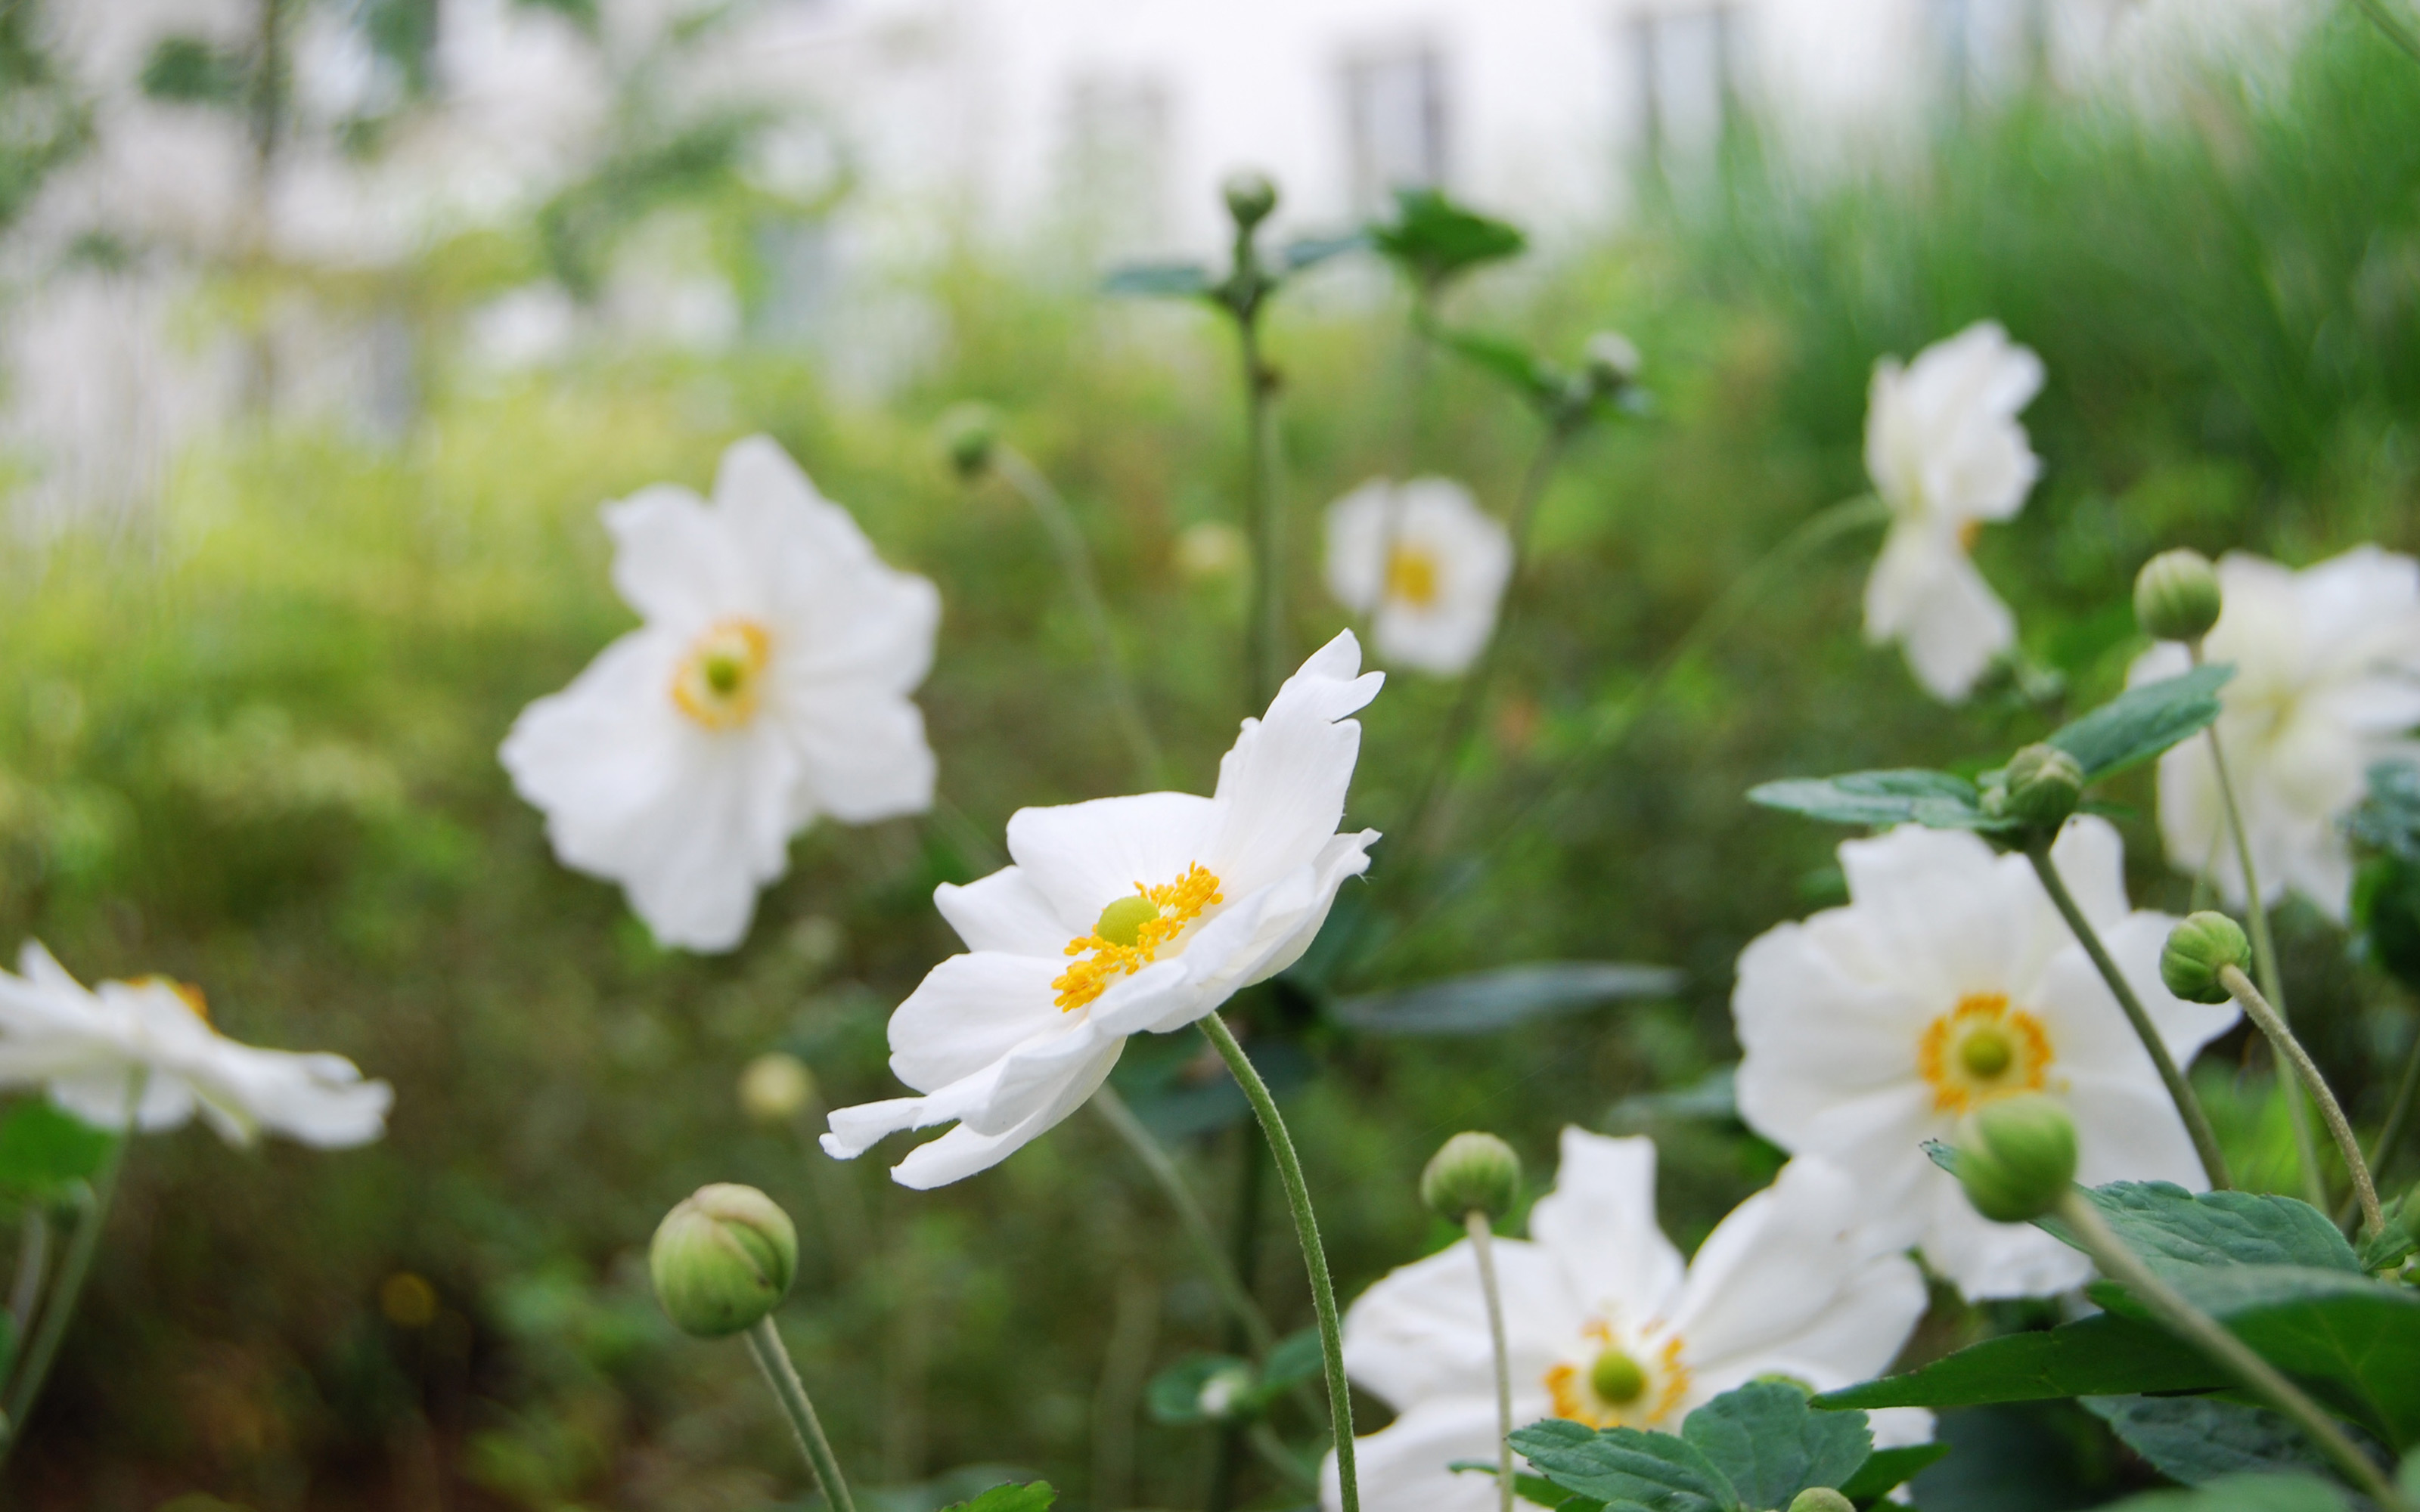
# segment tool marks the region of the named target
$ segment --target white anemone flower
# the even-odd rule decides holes
[[[2217,564],[2224,610],[2202,642],[2206,660],[2233,664],[2236,675],[2221,689],[2222,714],[2216,724],[2266,903],[2291,887],[2339,921],[2349,906],[2352,867],[2340,820],[2363,796],[2367,767],[2382,758],[2420,753],[2408,734],[2420,721],[2420,563],[2410,557],[2364,546],[2299,572],[2252,555],[2232,552]],[[2175,747],[2162,758],[2158,772],[2159,816],[2165,852],[2173,867],[2211,878],[2232,907],[2245,905],[2243,882],[2207,740],[2195,739]],[[2190,666],[2186,647],[2170,641],[2143,654],[2129,673],[2136,684],[2180,675]]]
[[[2009,520],[2020,511],[2040,466],[2016,416],[2040,389],[2045,372],[2036,353],[2011,343],[1999,324],[1983,321],[1927,348],[1903,369],[1894,358],[1878,363],[1871,379],[1865,458],[1875,489],[1891,510],[1892,523],[1865,593],[1866,635],[1869,643],[1898,642],[1920,685],[1943,702],[1962,702],[1993,659],[2015,643],[2015,619],[1971,563],[1969,552],[1984,522]]]
[[[1504,526],[1479,507],[1466,487],[1449,479],[1427,476],[1401,484],[1374,478],[1331,504],[1326,515],[1326,579],[1332,595],[1348,609],[1370,617],[1373,649],[1380,661],[1442,676],[1454,676],[1470,668],[1489,640],[1513,565],[1512,544]]]
[[[365,1081],[352,1061],[334,1054],[299,1054],[249,1047],[216,1032],[198,991],[160,978],[83,987],[38,943],[28,942],[21,952],[19,976],[0,970],[0,1085],[42,1087],[56,1105],[95,1127],[123,1131],[131,1120],[143,1133],[180,1127],[197,1113],[230,1144],[248,1145],[265,1129],[321,1148],[349,1148],[380,1138],[394,1093],[384,1081]]]
[[[957,1128],[912,1150],[892,1172],[903,1186],[935,1188],[990,1167],[1074,1112],[1104,1081],[1131,1033],[1174,1031],[1215,1011],[1229,995],[1294,964],[1320,928],[1343,880],[1365,872],[1376,832],[1338,833],[1361,733],[1352,715],[1376,695],[1382,674],[1359,675],[1359,646],[1348,631],[1313,655],[1279,690],[1263,719],[1249,719],[1222,762],[1215,796],[1158,793],[1020,810],[1010,818],[1005,840],[1014,864],[968,886],[941,885],[935,903],[970,950],[942,962],[892,1015],[889,1031],[893,1074],[923,1094],[834,1110],[822,1148],[847,1160],[894,1132],[955,1120]]]
[[[1905,826],[1838,847],[1852,903],[1766,932],[1741,954],[1732,1010],[1744,1056],[1736,1080],[1741,1115],[1752,1128],[1793,1154],[1821,1154],[1846,1169],[1931,1264],[1972,1298],[2048,1294],[2082,1284],[2091,1270],[2086,1257],[2029,1226],[1993,1224],[1974,1211],[1957,1182],[1920,1148],[1927,1139],[1951,1140],[1964,1113],[1998,1097],[2033,1090],[2062,1102],[2079,1131],[2079,1180],[2164,1180],[2197,1190],[2208,1184],[2185,1129],[2140,1041],[2022,855],[1997,856],[1976,835]],[[2053,861],[2180,1066],[2237,1019],[2235,1007],[2180,1001],[2163,986],[2157,964],[2174,918],[2129,907],[2119,836],[2104,820],[2072,819],[2051,849]]]
[[[614,586],[644,623],[608,646],[566,689],[529,705],[499,753],[521,795],[547,813],[550,839],[564,864],[622,884],[633,908],[662,943],[700,950],[730,949],[746,934],[758,889],[784,873],[790,839],[822,814],[858,825],[929,809],[936,765],[912,693],[929,669],[940,605],[929,580],[887,567],[847,512],[825,499],[775,442],[755,436],[724,452],[711,504],[683,487],[660,484],[604,508],[603,520],[615,540]]]
[[[1495,1241],[1516,1427],[1550,1416],[1673,1433],[1706,1400],[1764,1375],[1787,1376],[1820,1391],[1876,1376],[1895,1358],[1928,1304],[1919,1269],[1869,1224],[1856,1182],[1822,1160],[1801,1158],[1722,1220],[1688,1264],[1659,1228],[1654,1207],[1655,1145],[1647,1137],[1613,1138],[1565,1128],[1556,1189],[1531,1211],[1528,1240]],[[1493,1352],[1473,1252],[1467,1239],[1382,1278],[1351,1305],[1342,1323],[1347,1374],[1398,1412],[1391,1425],[1357,1442],[1359,1479],[1366,1505],[1430,1512],[1485,1512],[1497,1504],[1493,1477],[1449,1471],[1453,1460],[1494,1461],[1497,1427]],[[1878,1443],[1919,1443],[1931,1437],[1931,1416],[1917,1409],[1871,1414]],[[1333,1455],[1324,1473],[1326,1505],[1340,1506]]]

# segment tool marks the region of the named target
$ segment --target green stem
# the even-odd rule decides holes
[[[2093,925],[2077,905],[2052,860],[2047,840],[2039,840],[2027,847],[2026,856],[2055,906],[2099,971],[2151,1059],[2186,1128],[2212,1190],[2226,1190],[2231,1184],[2226,1162],[2205,1110],[2173,1058],[2134,990],[2108,952]]]
[[[1248,630],[1249,713],[1259,716],[1284,677],[1282,606],[1282,533],[1280,515],[1277,444],[1273,398],[1277,377],[1264,362],[1256,310],[1236,316],[1246,393],[1249,477],[1247,499],[1247,525],[1253,564],[1252,604]]]
[[[2355,0],[2356,5],[2387,38],[2397,47],[2416,60],[2420,60],[2420,24],[2396,11],[2392,0]]]
[[[1063,497],[1027,457],[1003,442],[993,446],[992,464],[1006,482],[1033,508],[1051,538],[1071,592],[1086,623],[1104,683],[1110,695],[1121,731],[1146,788],[1158,789],[1167,782],[1164,762],[1121,655],[1088,546]]]
[[[801,1452],[833,1512],[855,1512],[854,1504],[837,1461],[771,1316],[768,1313],[746,1332],[749,1348],[783,1411]]]
[[[1215,1011],[1199,1021],[1202,1032],[1218,1052],[1252,1106],[1274,1156],[1306,1263],[1320,1334],[1341,1486],[1342,1512],[1358,1512],[1359,1503],[1349,1384],[1344,1372],[1339,1309],[1301,1164],[1272,1094],[1221,1017]]]
[[[2055,1211],[2104,1274],[2122,1285],[2174,1333],[2195,1346],[2251,1391],[2295,1422],[2351,1481],[2389,1512],[2415,1512],[2412,1504],[2329,1415],[2273,1366],[2164,1281],[2125,1244],[2081,1192],[2071,1188]]]
[[[85,1209],[67,1248],[54,1290],[39,1312],[36,1333],[9,1386],[0,1415],[0,1463],[14,1447],[71,1322],[110,1212],[126,1153],[134,1131],[133,1108],[139,1104],[143,1075],[138,1072],[131,1093],[127,1130],[114,1142],[90,1189]]]
[[[1274,1332],[1222,1251],[1209,1218],[1165,1148],[1151,1134],[1114,1089],[1105,1084],[1092,1096],[1092,1105],[1138,1158],[1166,1196],[1221,1301],[1248,1339],[1255,1354],[1264,1356],[1275,1343]]]
[[[2362,1212],[2364,1233],[2374,1236],[2383,1229],[2383,1217],[2370,1173],[2349,1120],[2318,1067],[2277,1012],[2244,972],[2230,964],[2220,967],[2218,980],[2268,1039],[2279,1058],[2288,1063],[2304,1085],[2347,1165]]]
[[[1512,1429],[1509,1355],[1498,1285],[1492,1249],[1493,1232],[1487,1213],[1476,1208],[1465,1214],[1465,1225],[1476,1258],[1488,1321],[1495,1369],[1498,1434],[1497,1488],[1500,1512],[1513,1512],[1515,1482],[1509,1436]]]
[[[43,1210],[38,1205],[28,1205],[21,1222],[20,1257],[11,1283],[8,1309],[14,1337],[22,1339],[26,1335],[48,1268],[51,1249],[50,1225]]]

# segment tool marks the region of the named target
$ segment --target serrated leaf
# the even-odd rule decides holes
[[[1682,1425],[1681,1436],[1703,1453],[1749,1508],[1784,1508],[1799,1491],[1813,1487],[1837,1488],[1866,1461],[1873,1446],[1865,1415],[1855,1412],[1820,1412],[1810,1409],[1807,1394],[1793,1384],[1757,1381],[1716,1396],[1692,1411]]]
[[[1951,1444],[1938,1442],[1875,1450],[1856,1471],[1838,1488],[1847,1499],[1861,1505],[1883,1498],[1951,1452]]]
[[[2420,1241],[2411,1231],[2412,1204],[2407,1199],[2401,1211],[2388,1218],[2381,1229],[2366,1240],[2358,1255],[2358,1263],[2363,1272],[2377,1273],[2394,1269],[2420,1249]]]
[[[1007,1484],[992,1488],[968,1502],[944,1509],[944,1512],[1047,1512],[1056,1500],[1056,1491],[1047,1481],[1021,1485]]]
[[[2081,1404],[2109,1426],[2117,1436],[2169,1479],[2194,1486],[2232,1473],[2329,1472],[2328,1461],[2289,1420],[2264,1408],[2214,1396],[2151,1397],[2083,1397]]]
[[[1215,285],[1207,270],[1195,263],[1153,263],[1126,265],[1113,270],[1105,276],[1100,286],[1104,293],[1127,297],[1176,299],[1203,298],[1210,294]]]
[[[2167,1278],[2192,1303],[2217,1319],[2273,1365],[2298,1377],[2328,1405],[2367,1426],[2399,1452],[2420,1443],[2420,1291],[2337,1270],[2293,1266],[2198,1267]]]
[[[2229,664],[2199,667],[2182,675],[2133,688],[2049,735],[2047,743],[2071,755],[2083,769],[2086,782],[2095,782],[2155,757],[2212,723],[2221,710],[2218,689],[2234,674]]]
[[[2190,1489],[2152,1491],[2106,1504],[2102,1512],[2344,1512],[2349,1504],[2341,1489],[2311,1476],[2254,1474],[2229,1477]]]
[[[1490,1033],[1529,1021],[1572,1012],[1612,999],[1668,996],[1681,987],[1683,974],[1669,967],[1620,963],[1567,962],[1528,964],[1485,971],[1409,988],[1339,1000],[1329,1009],[1336,1021],[1365,1032],[1412,1036],[1445,1036]]]
[[[1819,1408],[1872,1410],[1903,1406],[1948,1408],[2065,1397],[2214,1390],[2233,1382],[2195,1350],[2155,1325],[2127,1316],[2102,1315],[2040,1331],[2010,1335],[1972,1345],[1915,1370],[1823,1394],[1815,1399]]]
[[[1554,1508],[1564,1508],[1573,1499],[1571,1495],[1542,1476],[1515,1472],[1514,1488],[1516,1496],[1534,1504]],[[1492,1476],[1498,1473],[1498,1467],[1495,1462],[1467,1459],[1450,1461],[1447,1468],[1453,1473],[1485,1473]]]
[[[2170,1182],[2115,1182],[2084,1192],[2118,1236],[2156,1272],[2172,1279],[2182,1271],[2226,1265],[2305,1266],[2359,1275],[2364,1268],[2330,1217],[2290,1196],[2228,1191],[2195,1194]],[[2076,1241],[2055,1217],[2044,1217],[2037,1225],[2072,1246]]]
[[[74,1183],[94,1177],[118,1136],[96,1128],[39,1099],[19,1101],[0,1120],[0,1190],[41,1199],[52,1198]]]
[[[1654,1512],[1743,1512],[1736,1490],[1699,1447],[1683,1439],[1624,1427],[1596,1430],[1562,1420],[1547,1420],[1515,1431],[1510,1441],[1542,1475],[1568,1491],[1609,1504],[1635,1504]]]
[[[1925,769],[1888,769],[1847,774],[1834,778],[1788,779],[1759,785],[1747,794],[1750,802],[1827,822],[1882,827],[1911,822],[1932,827],[1988,831],[2011,827],[2009,822],[1984,813],[1979,791],[1972,781],[1949,773]]]

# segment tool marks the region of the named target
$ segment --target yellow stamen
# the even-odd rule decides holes
[[[1434,554],[1418,547],[1398,543],[1390,548],[1387,566],[1387,594],[1388,597],[1420,609],[1431,607],[1439,595],[1439,565]]]
[[[1984,522],[1980,519],[1970,518],[1960,525],[1958,532],[1958,542],[1962,550],[1970,554],[1979,537]]]
[[[206,1026],[211,1023],[206,996],[202,990],[194,984],[163,976],[154,976],[146,980],[151,984],[166,988],[177,996],[187,1009]]]
[[[1096,1000],[1117,976],[1133,974],[1156,959],[1156,950],[1171,942],[1208,907],[1222,902],[1219,878],[1194,862],[1173,882],[1150,887],[1136,882],[1136,896],[1115,900],[1105,907],[1093,933],[1070,941],[1063,953],[1079,959],[1053,981],[1056,1007],[1071,1011]]]
[[[2016,1092],[2042,1090],[2055,1057],[2049,1036],[2040,1022],[2030,1013],[2010,1007],[2005,994],[1976,994],[1962,998],[1953,1010],[1929,1024],[1917,1042],[1917,1067],[1933,1088],[1936,1112],[1962,1113],[1983,1103]]]
[[[1672,1417],[1689,1392],[1693,1380],[1683,1359],[1683,1340],[1677,1335],[1668,1336],[1654,1351],[1649,1365],[1618,1345],[1608,1325],[1600,1319],[1584,1327],[1583,1334],[1602,1347],[1587,1367],[1570,1362],[1556,1365],[1543,1377],[1557,1416],[1598,1427],[1658,1424]]]
[[[710,730],[722,731],[744,725],[754,717],[761,699],[763,673],[771,653],[771,638],[763,625],[747,618],[731,618],[717,623],[697,638],[676,670],[670,690],[674,701],[683,713]]]

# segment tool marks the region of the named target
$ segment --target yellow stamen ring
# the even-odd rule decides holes
[[[683,713],[710,730],[722,731],[744,725],[753,717],[760,703],[764,671],[771,654],[771,638],[764,626],[753,620],[737,617],[720,621],[701,634],[692,643],[674,675],[670,695]]]
[[[1988,1101],[2023,1091],[2040,1091],[2045,1087],[2055,1056],[2046,1029],[2033,1014],[2010,1007],[2005,994],[1975,994],[1962,998],[1951,1011],[1935,1019],[1923,1032],[1917,1045],[1917,1069],[1934,1089],[1934,1107],[1939,1112],[1962,1113]]]
[[[1606,1322],[1595,1319],[1582,1331],[1602,1348],[1587,1367],[1566,1362],[1551,1367],[1544,1377],[1556,1416],[1597,1427],[1660,1423],[1672,1417],[1691,1389],[1692,1377],[1683,1360],[1683,1340],[1676,1334],[1664,1340],[1648,1365],[1618,1345]]]
[[[1389,548],[1386,572],[1387,596],[1418,609],[1426,609],[1437,600],[1440,589],[1438,562],[1433,553],[1420,548],[1398,543]]]
[[[1069,1012],[1100,997],[1117,976],[1131,975],[1154,961],[1157,950],[1173,940],[1208,907],[1222,903],[1219,878],[1194,862],[1173,882],[1151,887],[1136,882],[1136,895],[1114,900],[1103,909],[1093,933],[1071,940],[1063,953],[1079,959],[1053,981],[1056,1007]]]

